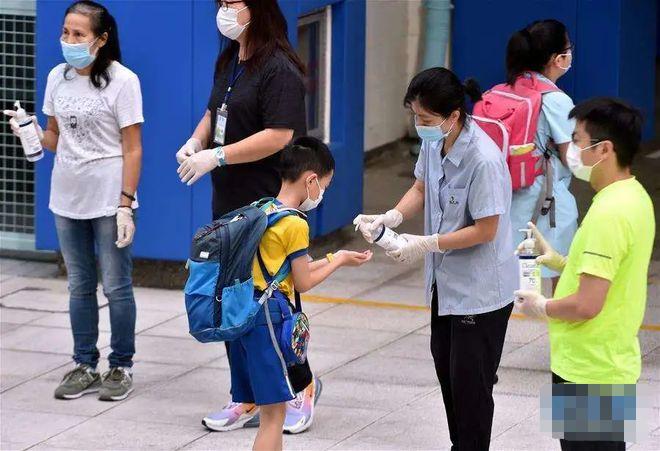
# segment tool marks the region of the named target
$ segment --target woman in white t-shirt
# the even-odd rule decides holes
[[[121,58],[116,22],[105,7],[90,1],[77,1],[66,10],[61,38],[62,51],[66,62],[55,67],[49,74],[44,97],[43,113],[48,117],[47,129],[42,130],[33,116],[32,120],[46,149],[55,150],[55,162],[52,174],[49,208],[54,212],[58,237],[68,276],[70,299],[70,317],[73,335],[75,368],[67,373],[55,391],[55,397],[61,399],[75,399],[86,393],[99,392],[99,400],[123,400],[132,390],[132,360],[135,349],[135,330],[136,310],[131,279],[132,263],[130,251],[134,233],[133,210],[138,206],[136,196],[142,153],[141,137],[142,101],[138,77],[120,63]],[[97,346],[98,331],[96,248],[104,292],[109,302],[112,351],[109,356],[109,370],[101,376],[96,370],[99,358]],[[12,128],[17,129],[16,121],[11,119]]]

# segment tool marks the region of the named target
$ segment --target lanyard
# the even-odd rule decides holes
[[[245,68],[243,65],[237,72],[238,60],[238,55],[234,63],[231,80],[228,85],[227,91],[224,97],[223,103],[221,107],[221,111],[226,111],[229,99],[230,99],[232,90],[234,86],[238,79],[243,73]]]

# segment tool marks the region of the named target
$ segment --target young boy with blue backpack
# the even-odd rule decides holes
[[[286,368],[305,362],[307,343],[309,339],[309,324],[302,310],[297,292],[305,292],[319,284],[341,266],[360,266],[371,259],[371,252],[340,251],[315,262],[308,256],[309,230],[304,213],[318,207],[333,176],[335,163],[331,152],[323,142],[311,137],[300,137],[281,151],[281,189],[276,199],[265,199],[230,213],[199,230],[193,239],[192,254],[189,261],[190,275],[185,290],[190,333],[201,342],[232,341],[230,349],[232,398],[234,402],[254,403],[259,407],[260,423],[253,449],[282,449],[282,432],[287,402],[296,396]]]

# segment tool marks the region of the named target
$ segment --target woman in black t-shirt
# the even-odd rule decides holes
[[[180,179],[189,185],[211,171],[213,190],[212,214],[214,219],[263,197],[276,196],[280,189],[280,178],[276,168],[279,151],[295,137],[306,134],[305,91],[303,80],[304,66],[287,39],[287,24],[276,0],[218,1],[217,25],[219,30],[229,41],[220,54],[216,64],[213,87],[205,114],[197,126],[192,136],[176,154]],[[295,433],[304,431],[311,425],[315,391],[319,391],[318,381],[313,381],[309,364],[289,369],[290,382],[299,396],[288,404],[285,430]],[[242,427],[258,413],[258,408],[253,404],[230,403],[221,411],[204,417],[203,424],[211,430],[228,431]]]

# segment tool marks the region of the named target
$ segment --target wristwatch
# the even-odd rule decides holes
[[[214,153],[218,161],[218,166],[225,166],[226,164],[225,158],[225,154],[224,150],[222,146],[218,146],[220,147],[215,148]]]

